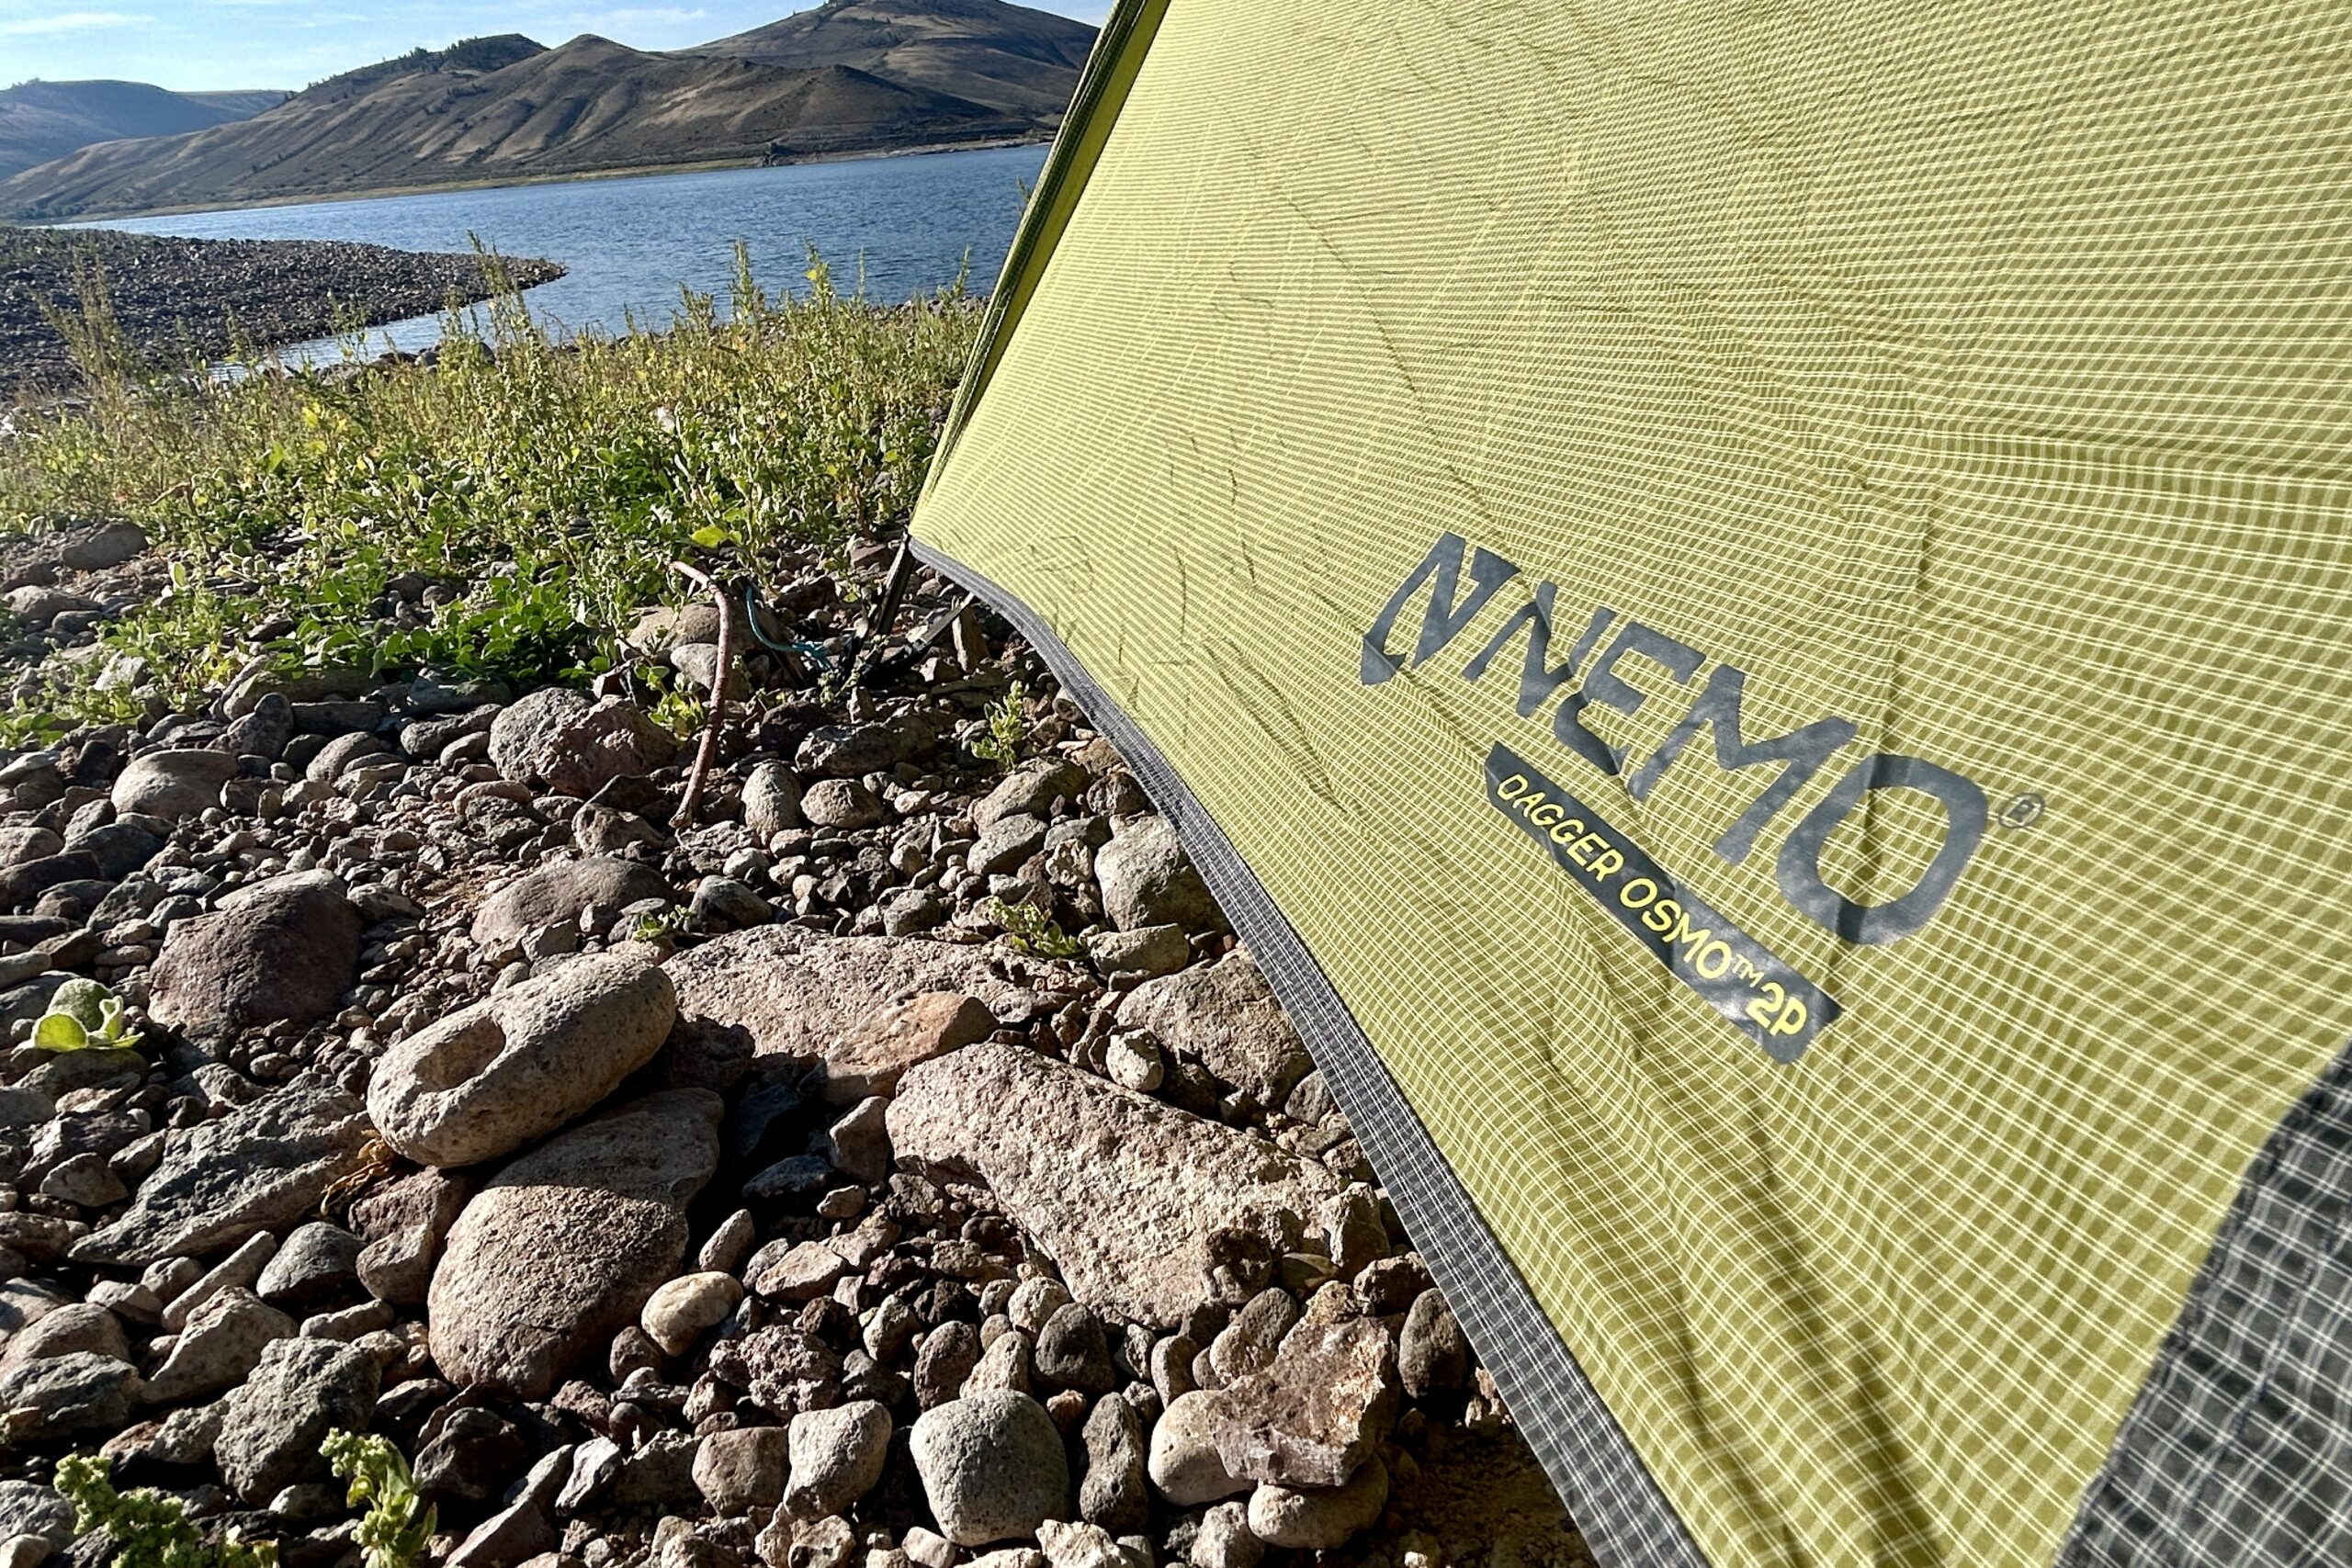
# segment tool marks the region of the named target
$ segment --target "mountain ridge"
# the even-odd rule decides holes
[[[516,33],[468,39],[440,51],[419,50],[330,76],[258,114],[141,140],[94,142],[0,179],[0,217],[47,221],[688,166],[739,164],[1039,139],[1056,128],[1095,29],[1084,24],[992,0],[831,0],[763,28],[682,51],[645,52],[589,33],[552,49]]]
[[[279,93],[181,94],[146,84],[107,79],[57,82],[35,79],[0,90],[0,176],[33,167],[96,142],[182,133],[247,118],[287,96]]]

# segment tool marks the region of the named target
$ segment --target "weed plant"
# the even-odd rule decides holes
[[[80,406],[16,414],[16,436],[0,439],[0,541],[79,520],[124,517],[147,526],[174,559],[169,591],[106,626],[100,657],[60,662],[0,702],[0,742],[137,716],[151,695],[180,706],[237,672],[254,628],[266,627],[266,656],[288,667],[362,668],[389,676],[573,678],[612,668],[637,610],[676,596],[665,562],[692,552],[754,571],[781,545],[839,548],[852,535],[903,520],[911,506],[978,321],[961,282],[930,299],[888,307],[841,290],[813,254],[802,289],[778,297],[759,285],[740,246],[727,305],[690,290],[669,330],[568,335],[537,318],[510,286],[483,306],[447,311],[437,364],[370,365],[359,333],[345,334],[344,365],[292,371],[254,354],[224,374],[140,364],[107,317],[104,287],[85,289],[85,316],[67,330],[85,384]],[[427,626],[386,626],[387,586],[413,572],[446,587]]]

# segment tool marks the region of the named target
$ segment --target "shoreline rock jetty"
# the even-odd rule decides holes
[[[53,1486],[61,1459],[96,1452],[117,1485],[165,1494],[209,1539],[274,1542],[284,1568],[359,1568],[358,1518],[320,1450],[340,1430],[396,1446],[437,1521],[414,1561],[453,1568],[1572,1568],[1590,1562],[1305,1047],[1134,774],[1011,630],[918,570],[899,626],[957,627],[846,692],[768,650],[731,659],[694,614],[652,606],[638,632],[678,669],[729,670],[746,693],[688,819],[694,736],[671,735],[615,681],[587,690],[250,668],[200,710],[85,730],[0,761],[0,1491],[14,1568],[111,1561]],[[772,601],[811,606],[792,633],[841,664],[891,552],[873,539],[790,559]],[[89,526],[45,540],[40,590],[106,612],[155,569],[144,542]],[[18,645],[71,646],[91,622],[60,610]]]

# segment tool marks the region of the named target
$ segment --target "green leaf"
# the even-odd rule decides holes
[[[715,549],[727,543],[729,536],[727,532],[714,525],[706,525],[693,532],[690,536],[693,543],[705,549]]]
[[[90,1043],[89,1032],[79,1020],[70,1013],[51,1012],[41,1017],[35,1025],[33,1043],[39,1048],[59,1052],[75,1051],[85,1048]]]

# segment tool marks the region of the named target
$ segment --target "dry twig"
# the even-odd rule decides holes
[[[694,826],[710,769],[715,762],[727,718],[728,694],[731,682],[736,649],[734,611],[730,596],[716,584],[709,575],[686,563],[673,560],[671,569],[710,595],[718,609],[719,639],[712,683],[711,703],[687,786],[677,813],[675,826],[682,829]]]

